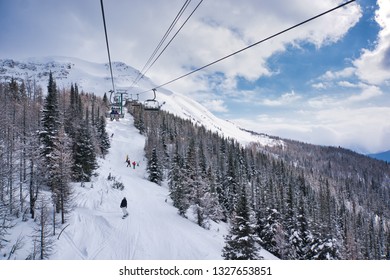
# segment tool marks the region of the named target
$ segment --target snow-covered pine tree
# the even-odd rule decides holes
[[[54,80],[51,71],[49,77],[48,89],[48,93],[46,97],[44,106],[42,114],[42,128],[39,134],[41,142],[41,154],[43,161],[45,165],[46,182],[50,189],[53,195],[52,197],[54,205],[58,206],[58,200],[56,200],[56,191],[58,180],[57,176],[55,175],[55,171],[58,165],[57,161],[58,159],[54,153],[58,142],[59,131],[61,126],[56,84]]]
[[[80,126],[76,132],[76,136],[73,143],[73,168],[72,168],[74,179],[78,182],[89,182],[97,165],[96,156],[92,138],[89,125],[86,123]]]
[[[173,202],[173,206],[177,208],[180,215],[185,216],[187,210],[189,206],[188,195],[188,191],[184,182],[183,178],[184,174],[182,170],[183,168],[183,160],[178,151],[177,144],[175,152],[172,160],[171,167],[168,174],[168,184],[170,192],[170,196]]]
[[[66,109],[64,125],[65,127],[65,131],[73,140],[75,136],[76,135],[76,131],[81,122],[82,118],[82,113],[80,109],[79,103],[81,102],[79,96],[78,89],[77,85],[71,85],[70,94],[70,99],[68,108]]]
[[[106,106],[107,108],[109,105],[109,104],[106,92],[105,92],[103,96],[103,102]]]
[[[98,143],[100,150],[100,151],[103,156],[103,157],[107,154],[110,147],[110,141],[109,136],[106,130],[106,118],[103,116],[101,116],[97,124],[97,129]]]
[[[45,99],[45,102],[42,114],[42,118],[41,122],[42,124],[42,129],[40,132],[40,137],[42,144],[42,155],[45,157],[48,168],[52,163],[51,154],[54,148],[54,143],[57,137],[60,126],[59,110],[56,84],[54,80],[51,71],[49,77],[48,89],[48,93]]]
[[[213,175],[211,167],[209,167],[206,174],[207,190],[202,198],[202,202],[203,212],[205,223],[204,228],[208,228],[210,220],[217,222],[224,219],[223,210],[219,203],[218,196],[216,189],[216,185],[215,176]]]
[[[153,182],[159,185],[161,185],[162,179],[162,171],[160,167],[158,158],[157,153],[157,149],[155,148],[153,148],[150,160],[148,160],[147,167],[147,168],[149,175],[148,177],[149,181]]]
[[[259,242],[260,240],[256,233],[256,224],[254,218],[254,214],[249,205],[245,188],[241,188],[230,223],[230,232],[225,238],[225,245],[222,256],[223,256],[225,260],[256,260],[261,259]]]
[[[259,232],[259,236],[261,240],[262,247],[276,256],[282,258],[287,256],[284,256],[286,246],[286,235],[282,225],[281,215],[276,209],[268,208],[267,207],[265,215],[258,223]]]
[[[234,209],[234,206],[236,203],[238,188],[239,188],[238,175],[236,163],[234,155],[234,151],[233,149],[228,152],[228,158],[226,174],[225,173],[223,184],[223,189],[226,194],[227,202],[226,200],[226,205],[224,205],[230,215]]]

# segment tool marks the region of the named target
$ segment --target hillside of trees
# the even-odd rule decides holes
[[[144,111],[142,106],[129,106],[129,111],[134,117],[136,126],[142,134],[147,136],[145,151],[148,161],[149,180],[158,184],[167,182],[173,204],[178,209],[178,213],[184,217],[195,215],[198,225],[208,229],[210,220],[230,222],[230,233],[226,238],[226,245],[222,253],[224,259],[257,259],[260,246],[282,259],[334,259],[390,259],[390,166],[386,163],[363,156],[342,148],[318,146],[285,140],[283,146],[265,147],[254,143],[244,148],[233,139],[227,139],[202,127],[163,111],[156,112]]]
[[[46,259],[50,254],[52,247],[52,241],[50,237],[56,234],[56,229],[65,223],[70,207],[72,196],[71,182],[88,182],[97,167],[97,157],[107,154],[110,144],[105,128],[106,120],[104,115],[107,110],[107,106],[103,100],[91,94],[79,93],[77,85],[72,85],[70,89],[58,89],[51,73],[48,82],[47,93],[32,81],[0,83],[0,100],[4,113],[0,121],[0,250],[8,241],[7,236],[13,226],[15,218],[32,219],[37,223],[32,240],[34,249],[29,258],[34,259]],[[22,241],[18,240],[12,247],[16,250]],[[10,251],[8,258],[13,255]]]

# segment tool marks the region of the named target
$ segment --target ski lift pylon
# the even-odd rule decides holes
[[[114,96],[113,97],[114,91],[110,90],[110,104],[111,110],[106,115],[106,116],[111,118],[111,120],[115,119],[118,120],[118,118],[124,118],[124,113],[123,109],[125,100],[124,95],[127,95],[127,92],[122,90],[123,91],[116,91]]]

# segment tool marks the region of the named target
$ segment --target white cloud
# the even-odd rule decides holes
[[[337,84],[338,86],[348,88],[359,88],[360,86],[360,85],[353,83],[352,82],[343,80],[344,81],[339,81]]]
[[[260,115],[253,119],[244,119],[244,118],[232,120],[238,125],[254,131],[310,143],[325,145],[341,146],[356,150],[361,152],[370,153],[387,150],[390,148],[388,141],[390,134],[390,126],[388,122],[390,118],[390,108],[382,107],[375,107],[359,108],[355,109],[343,107],[324,109],[309,111],[304,111],[305,117],[300,119],[301,112],[297,112],[297,115],[280,116],[276,117],[268,115]]]
[[[363,91],[362,89],[361,93],[353,95],[347,98],[345,102],[360,102],[364,101],[365,102],[377,97],[381,96],[383,94],[381,90],[376,86],[364,86]]]
[[[379,97],[383,95],[382,90],[377,86],[372,85],[368,85],[363,83],[354,84],[349,82],[344,81],[339,83],[339,86],[347,87],[356,89],[357,90],[353,93],[344,92],[339,94],[335,93],[333,95],[325,94],[317,96],[307,99],[307,105],[312,108],[319,109],[331,108],[338,107],[345,107],[347,108],[351,106],[359,105],[364,107],[368,101],[374,100]]]
[[[313,88],[318,89],[324,89],[328,88],[329,85],[328,84],[323,82],[318,82],[320,83],[315,83],[311,85]]]
[[[293,91],[284,94],[278,98],[274,99],[267,99],[267,98],[261,101],[261,105],[262,104],[266,106],[285,106],[294,102],[302,98],[299,94],[298,96],[294,91]]]
[[[354,74],[356,70],[354,67],[348,67],[338,71],[326,71],[326,73],[317,79],[321,80],[330,81],[346,78],[351,77],[354,75]]]
[[[378,37],[376,47],[372,50],[364,49],[360,58],[354,61],[354,65],[357,69],[357,74],[359,78],[366,82],[378,85],[388,83],[390,80],[390,13],[390,2],[387,0],[377,0],[378,8],[375,19],[381,28]]]

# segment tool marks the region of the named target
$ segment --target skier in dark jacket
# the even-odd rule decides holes
[[[125,197],[124,197],[121,202],[120,207],[121,208],[123,213],[123,217],[121,218],[126,218],[124,217],[128,216],[127,207],[127,201]]]

